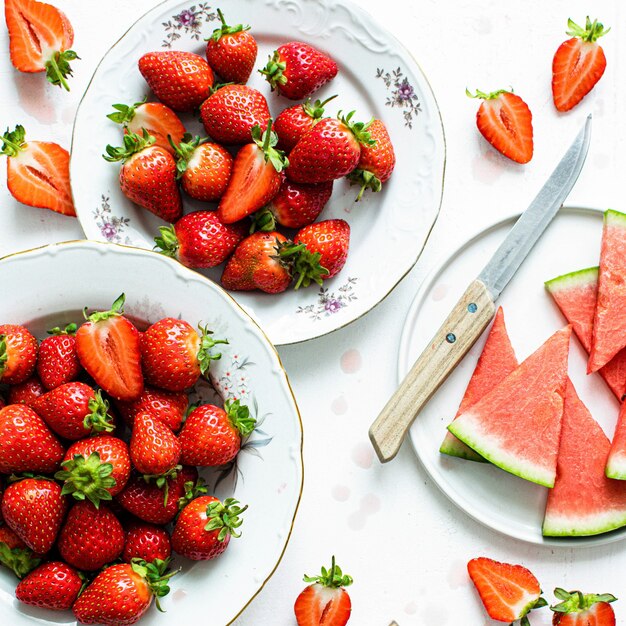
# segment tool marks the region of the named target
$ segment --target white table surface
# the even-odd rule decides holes
[[[365,318],[325,338],[280,350],[297,396],[305,427],[305,491],[291,542],[274,577],[237,622],[237,626],[294,625],[292,605],[302,586],[302,572],[314,572],[335,553],[344,569],[354,575],[352,620],[355,626],[419,625],[438,626],[491,624],[475,597],[464,568],[468,559],[481,554],[530,566],[548,593],[557,585],[591,591],[624,594],[618,573],[626,566],[625,542],[598,549],[547,549],[516,542],[483,528],[455,508],[428,479],[407,443],[393,463],[381,467],[375,459],[367,437],[367,428],[395,387],[398,345],[405,315],[423,276],[445,251],[479,228],[526,206],[572,139],[589,111],[594,111],[594,131],[588,162],[570,198],[570,204],[624,209],[623,180],[626,169],[624,116],[626,55],[618,25],[626,13],[617,1],[530,1],[494,0],[442,2],[435,0],[359,0],[363,5],[411,50],[431,82],[442,112],[447,142],[447,166],[442,213],[421,262],[392,294]],[[0,128],[24,123],[31,139],[54,140],[69,148],[74,111],[98,60],[131,23],[156,3],[149,0],[101,0],[97,2],[55,0],[71,19],[76,32],[75,48],[83,59],[76,62],[71,94],[47,86],[40,76],[21,75],[10,66],[6,30],[0,27]],[[572,113],[557,115],[551,100],[550,73],[552,55],[563,37],[568,15],[580,23],[591,6],[602,22],[615,28],[602,42],[608,59],[607,73],[592,94]],[[535,155],[529,166],[514,165],[495,153],[480,137],[473,123],[477,104],[464,96],[465,87],[489,90],[511,85],[530,105],[534,115]],[[5,188],[5,166],[0,167],[0,255],[52,242],[82,238],[77,221],[16,203]],[[537,626],[550,624],[550,612],[543,610],[532,621]],[[617,603],[618,623],[626,621],[626,606]],[[176,624],[176,615],[163,615],[161,624]]]

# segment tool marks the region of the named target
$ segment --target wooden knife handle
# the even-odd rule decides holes
[[[370,439],[381,462],[386,463],[395,457],[410,426],[418,414],[431,397],[469,350],[488,325],[495,313],[495,305],[485,285],[479,280],[475,280],[467,289],[427,347],[416,361],[399,387],[370,428],[369,433]]]

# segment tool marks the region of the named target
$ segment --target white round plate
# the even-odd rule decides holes
[[[439,449],[447,427],[455,415],[485,341],[485,334],[473,348],[419,415],[409,433],[417,455],[433,481],[458,506],[477,521],[508,536],[533,543],[568,547],[611,542],[626,537],[626,529],[594,537],[558,539],[542,537],[541,532],[547,489],[516,477],[488,464],[470,462],[440,454]],[[520,361],[530,355],[554,332],[567,323],[544,288],[545,281],[560,275],[599,264],[602,212],[591,209],[566,208],[562,210],[534,248],[499,299],[514,348]],[[516,216],[495,224],[471,238],[459,248],[447,254],[433,270],[418,292],[407,317],[401,341],[398,366],[399,379],[403,378],[467,286],[479,273],[514,224]],[[612,437],[618,413],[618,403],[599,375],[586,376],[586,355],[577,340],[573,338],[570,353],[570,375],[582,399],[608,435]]]
[[[223,626],[232,622],[270,578],[281,559],[290,535],[302,489],[302,427],[296,403],[277,353],[260,329],[226,292],[202,276],[163,256],[149,251],[93,242],[68,242],[6,257],[0,261],[4,289],[13,296],[0,300],[0,319],[4,323],[24,323],[41,338],[46,329],[70,321],[80,321],[83,307],[107,310],[119,293],[126,293],[126,314],[150,323],[167,316],[180,317],[194,324],[208,324],[217,337],[225,337],[231,342],[223,347],[222,358],[211,365],[211,377],[214,387],[222,397],[238,397],[249,406],[260,425],[244,445],[233,471],[223,475],[215,470],[202,472],[210,488],[221,478],[219,486],[211,491],[221,498],[232,496],[250,507],[244,514],[241,538],[232,541],[226,552],[214,561],[196,563],[175,557],[173,566],[182,566],[183,571],[172,580],[172,592],[162,601],[172,623],[208,626]],[[13,597],[16,580],[4,567],[0,570],[0,623],[18,626],[39,623],[75,623],[71,613],[56,613],[22,605]],[[142,621],[145,626],[163,624],[163,618],[153,607]],[[199,394],[207,399],[209,384],[199,386]]]
[[[234,298],[257,320],[275,345],[295,343],[321,336],[360,318],[384,298],[416,263],[438,214],[442,195],[445,149],[443,130],[438,107],[426,78],[405,48],[360,8],[346,0],[231,0],[222,6],[228,21],[249,23],[260,45],[256,68],[261,68],[274,48],[290,40],[302,40],[329,52],[339,64],[339,76],[314,95],[322,99],[339,94],[328,106],[327,114],[355,110],[359,119],[380,118],[385,122],[397,152],[397,166],[392,178],[381,193],[368,195],[362,202],[355,204],[356,189],[343,181],[336,181],[333,196],[319,219],[344,218],[351,224],[351,246],[348,262],[339,275],[317,286],[272,296],[260,293],[233,293]],[[150,93],[137,68],[137,59],[150,50],[178,49],[204,54],[204,40],[215,27],[215,5],[190,1],[167,0],[141,18],[104,56],[78,108],[72,140],[71,178],[75,204],[82,228],[89,239],[152,248],[162,221],[130,202],[118,189],[119,164],[106,163],[101,156],[107,144],[120,145],[121,128],[105,118],[114,103],[134,103]],[[266,95],[273,115],[293,103],[272,93],[261,75],[255,71],[249,83]],[[201,125],[190,116],[182,116],[190,133],[206,135]],[[207,204],[187,202],[185,210],[207,208]],[[206,274],[219,281],[220,268]]]

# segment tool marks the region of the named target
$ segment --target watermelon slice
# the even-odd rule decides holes
[[[592,344],[588,366],[588,373],[595,372],[605,365],[621,350],[626,346],[626,215],[609,209],[604,215],[604,219],[598,287],[598,294],[593,326]]]
[[[517,476],[548,487],[553,487],[555,479],[560,432],[567,376],[568,357],[571,325],[556,333],[497,386],[473,406],[454,420],[448,427],[453,434],[492,463]]]
[[[598,281],[598,267],[593,267],[564,275],[546,282],[546,288],[567,320],[572,326],[574,332],[587,352],[591,352],[594,313],[596,308]],[[620,402],[626,393],[626,349],[623,349],[606,365],[598,371]]]
[[[543,534],[547,536],[588,536],[610,531],[626,525],[626,483],[606,478],[604,469],[610,445],[609,440],[578,396],[572,382],[568,381],[566,393],[555,486],[549,493],[543,527]]]
[[[505,324],[503,312],[501,306],[497,312],[492,326],[483,349],[462,400],[456,417],[466,411],[504,379],[519,365],[511,344]],[[473,461],[485,462],[484,458],[466,445],[448,431],[440,448],[441,453]]]
[[[626,480],[626,401],[622,405],[610,450],[606,466],[606,475],[612,479]]]

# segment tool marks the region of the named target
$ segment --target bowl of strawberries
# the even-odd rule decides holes
[[[83,98],[76,117],[72,144],[71,181],[78,218],[88,238],[157,250],[220,283],[256,319],[277,346],[316,338],[358,319],[381,301],[416,263],[438,214],[442,192],[445,149],[439,110],[426,79],[408,52],[361,9],[345,0],[333,4],[233,1],[221,8],[168,0],[141,18],[103,58]]]
[[[217,285],[182,265],[154,252],[95,242],[67,242],[0,259],[6,286],[17,296],[0,307],[0,614],[8,624],[29,624],[33,620],[112,624],[159,621],[153,603],[189,624],[198,623],[197,602],[211,603],[211,623],[226,624],[234,620],[274,571],[289,539],[302,488],[301,421],[286,375],[272,345],[253,320]]]

